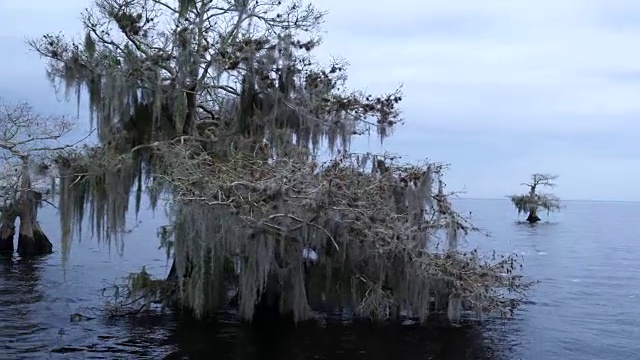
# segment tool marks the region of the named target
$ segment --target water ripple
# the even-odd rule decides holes
[[[241,359],[426,359],[517,359],[618,360],[636,358],[640,333],[640,247],[638,243],[640,204],[569,202],[563,212],[545,223],[533,227],[515,222],[515,214],[508,201],[463,200],[455,202],[462,212],[469,211],[479,215],[474,221],[480,227],[490,230],[492,237],[470,237],[464,246],[523,255],[525,276],[541,281],[514,319],[486,322],[481,326],[472,326],[455,329],[420,329],[413,327],[367,327],[332,324],[322,328],[300,328],[295,333],[258,336],[231,316],[215,324],[193,324],[162,317],[140,319],[134,322],[121,320],[104,321],[99,319],[76,323],[69,322],[70,314],[101,305],[98,296],[102,286],[143,266],[161,276],[169,269],[153,235],[161,220],[150,219],[132,233],[124,257],[109,253],[108,248],[88,240],[74,246],[72,255],[65,268],[58,253],[40,259],[0,258],[0,351],[5,359],[179,359],[211,357]],[[45,229],[55,229],[58,221],[53,213],[42,221]]]

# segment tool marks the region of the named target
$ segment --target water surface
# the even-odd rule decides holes
[[[493,237],[471,236],[466,246],[479,246],[483,249],[523,254],[525,275],[542,282],[531,292],[531,300],[513,320],[487,323],[480,327],[465,327],[445,330],[395,326],[374,327],[334,324],[323,328],[304,326],[294,333],[258,335],[231,317],[212,324],[179,323],[168,317],[145,318],[137,321],[96,319],[82,322],[70,322],[69,315],[100,306],[100,290],[110,282],[145,265],[153,274],[164,275],[168,270],[163,250],[159,249],[155,234],[163,219],[146,214],[141,224],[127,237],[123,256],[89,238],[73,245],[71,256],[64,267],[60,251],[40,259],[24,260],[17,257],[0,260],[0,350],[3,358],[22,359],[194,359],[214,357],[221,359],[515,359],[612,359],[631,359],[639,352],[640,326],[640,247],[637,243],[640,225],[636,220],[640,215],[640,203],[567,202],[564,211],[549,218],[550,222],[532,226],[516,224],[516,215],[509,202],[500,200],[458,200],[455,205],[463,212],[471,212],[476,224],[488,230]],[[54,210],[44,209],[42,225],[52,238],[55,248],[59,250],[57,218]]]

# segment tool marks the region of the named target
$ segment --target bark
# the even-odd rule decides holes
[[[50,254],[53,252],[52,248],[52,244],[44,232],[42,231],[38,222],[32,223],[25,226],[21,225],[24,223],[21,217],[21,224],[18,239],[18,246],[17,251],[20,256],[43,255]]]
[[[163,301],[166,306],[176,312],[187,314],[192,314],[194,309],[186,308],[180,296],[178,272],[175,257],[172,261],[172,265],[165,281],[166,284]],[[190,277],[192,269],[190,265],[188,265],[185,273],[183,276],[183,280],[188,280]]]
[[[15,213],[12,207],[6,207],[1,210],[0,217],[0,254],[10,254],[14,252],[15,225],[16,217]]]
[[[526,220],[526,221],[532,224],[539,222],[541,219],[538,217],[537,212],[537,207],[534,207],[530,209],[527,219]],[[535,199],[536,197],[536,189],[538,184],[534,182],[530,189],[530,194],[531,198]]]
[[[163,304],[176,313],[181,311],[180,300],[180,293],[178,289],[178,271],[176,267],[176,261],[174,258],[169,272],[165,281],[165,287],[162,300]]]
[[[22,256],[43,255],[52,254],[52,244],[42,230],[37,220],[37,212],[39,193],[31,190],[27,190],[22,194],[20,201],[20,227],[19,231],[17,253]]]
[[[178,279],[176,263],[174,258],[172,265],[166,279],[166,285],[163,302],[171,309],[175,311],[180,311],[180,303],[178,287]]]

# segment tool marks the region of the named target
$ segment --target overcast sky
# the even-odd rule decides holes
[[[560,174],[556,193],[566,199],[640,200],[640,146],[637,141],[640,130],[640,28],[640,2],[636,0],[509,0],[396,1],[393,6],[383,0],[324,0],[317,3],[329,12],[325,25],[326,35],[318,56],[326,58],[330,55],[345,57],[350,63],[350,86],[377,92],[393,91],[402,82],[405,95],[403,110],[406,123],[383,145],[385,149],[405,156],[409,161],[425,158],[452,163],[452,168],[447,178],[450,190],[467,190],[467,196],[497,198],[522,190],[518,185],[534,171]],[[79,12],[90,3],[86,0],[0,0],[0,96],[12,100],[28,100],[42,112],[75,113],[75,104],[61,104],[45,79],[43,62],[24,45],[24,37],[59,31],[72,35],[80,33]],[[364,139],[355,144],[355,150],[380,150],[377,139],[373,137],[369,143]]]

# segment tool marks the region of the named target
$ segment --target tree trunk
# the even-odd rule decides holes
[[[179,282],[175,257],[172,261],[172,265],[166,279],[166,285],[165,289],[163,302],[166,306],[175,311],[179,311],[181,307],[180,295],[178,290]]]
[[[538,209],[534,208],[532,209],[531,209],[527,218],[526,221],[532,224],[536,223],[542,220],[537,216],[537,210]]]
[[[29,168],[30,160],[28,156],[22,157],[21,181],[20,185],[19,206],[20,227],[19,231],[17,253],[22,256],[39,255],[52,254],[52,244],[42,230],[37,220],[37,213],[38,207],[42,198],[42,194],[36,191],[32,190],[32,186]]]
[[[260,296],[258,301],[254,307],[254,312],[250,323],[257,329],[261,329],[269,331],[273,331],[273,329],[280,326],[293,324],[293,320],[292,313],[284,313],[280,307],[282,294],[280,286],[279,276],[272,271],[268,274],[267,283],[264,291]]]
[[[256,305],[253,320],[256,320],[266,318],[271,319],[272,316],[275,319],[279,318],[280,312],[280,285],[278,276],[274,272],[270,272],[267,278],[267,283],[264,291],[261,295],[257,304]]]
[[[42,230],[37,220],[37,212],[39,193],[31,190],[24,191],[20,204],[20,225],[17,251],[19,255],[24,256],[52,254],[52,244]]]
[[[0,254],[12,254],[14,251],[15,225],[16,217],[14,210],[11,205],[3,208],[0,213]]]
[[[39,223],[36,221],[25,221],[23,217],[21,217],[20,228],[18,239],[18,246],[17,251],[19,255],[24,256],[41,255],[52,254],[52,244],[48,238],[41,229]]]

